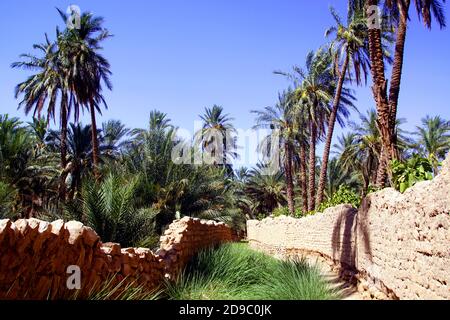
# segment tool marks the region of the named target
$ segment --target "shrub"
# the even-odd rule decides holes
[[[284,216],[288,216],[290,215],[289,208],[287,207],[279,207],[275,209],[272,214],[276,217]]]
[[[361,201],[361,197],[346,185],[341,185],[336,193],[334,193],[331,197],[321,204],[318,210],[320,213],[327,209],[333,207],[343,204],[349,204],[356,208],[360,207]]]
[[[428,159],[415,155],[406,162],[401,162],[397,160],[393,160],[391,163],[392,175],[393,183],[395,188],[402,193],[419,182],[433,179],[433,168],[431,163]]]
[[[291,216],[290,212],[288,207],[279,207],[274,210],[272,214],[276,217],[285,216]],[[296,208],[295,210],[294,217],[299,218],[303,217],[304,215],[303,211],[299,208]]]

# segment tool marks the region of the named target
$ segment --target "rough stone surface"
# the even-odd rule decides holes
[[[363,202],[359,211],[344,205],[329,209],[322,213],[300,219],[284,217],[248,222],[248,239],[253,248],[281,257],[288,257],[294,255],[319,256],[333,262],[345,274],[358,282],[358,290],[372,299],[450,299],[450,210],[450,157],[445,162],[440,174],[432,181],[419,183],[402,194],[393,189],[387,189],[369,195]]]
[[[135,282],[151,290],[157,289],[165,278],[174,278],[196,251],[203,248],[224,242],[233,241],[232,230],[225,224],[193,219],[187,217],[173,223],[161,239],[161,248],[158,255],[145,248],[132,248],[122,249],[119,244],[101,242],[99,237],[92,229],[74,221],[65,223],[61,220],[49,223],[35,219],[13,221],[0,219],[0,299],[62,299],[72,297],[75,292],[67,290],[68,267],[75,265],[80,268],[82,288],[76,295],[81,298],[86,297],[94,290],[108,281],[117,284],[124,279],[125,283]]]

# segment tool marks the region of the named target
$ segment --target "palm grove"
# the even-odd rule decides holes
[[[450,148],[450,122],[440,117],[426,116],[415,132],[406,132],[401,128],[406,120],[397,118],[397,113],[407,29],[415,9],[427,28],[431,28],[434,19],[439,28],[445,27],[444,1],[400,0],[350,0],[345,20],[331,8],[335,23],[325,31],[328,43],[307,55],[304,67],[294,67],[290,72],[276,71],[290,82],[290,87],[280,94],[274,106],[252,111],[256,115],[255,128],[269,128],[278,133],[279,152],[271,155],[271,161],[280,163],[282,170],[267,175],[268,163],[261,163],[251,169],[231,167],[237,148],[233,119],[219,106],[208,107],[200,117],[204,125],[184,156],[194,159],[198,154],[214,145],[215,131],[223,133],[217,153],[223,154],[223,161],[200,165],[177,164],[172,161],[172,154],[177,145],[185,143],[177,134],[177,128],[164,112],[152,111],[146,129],[129,129],[119,121],[111,120],[98,125],[97,117],[107,105],[102,92],[112,89],[110,64],[102,54],[102,43],[111,37],[102,18],[88,13],[81,14],[80,28],[57,29],[55,40],[45,35],[44,42],[33,46],[38,55],[23,54],[11,67],[30,71],[32,75],[16,86],[16,96],[22,109],[34,119],[30,124],[5,115],[0,115],[0,218],[75,219],[93,227],[105,241],[113,241],[128,245],[154,246],[166,226],[179,217],[190,216],[225,221],[238,231],[244,229],[246,219],[280,214],[304,216],[341,203],[350,203],[357,207],[363,196],[377,189],[392,185],[402,192],[419,181],[431,178],[439,172],[440,163]],[[371,76],[375,109],[360,114],[356,108],[353,87],[367,85]],[[373,6],[380,7],[383,14],[379,28],[370,28]],[[335,125],[351,127],[350,132],[335,138]],[[78,120],[83,112],[90,114],[90,124],[84,125]],[[271,138],[267,137],[261,144],[261,150],[270,149]],[[324,142],[323,156],[318,158],[317,146]],[[58,119],[58,130],[51,129],[49,125]],[[358,115],[358,121],[349,120],[351,112]],[[69,18],[59,10],[66,26]],[[389,66],[391,79],[385,77]]]

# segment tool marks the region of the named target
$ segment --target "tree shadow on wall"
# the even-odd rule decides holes
[[[357,224],[357,231],[356,240],[356,249],[358,249],[358,245],[363,245],[364,249],[363,254],[367,257],[372,264],[373,260],[373,256],[372,252],[370,235],[369,226],[369,210],[371,206],[371,201],[370,197],[363,198],[363,200],[358,212],[357,217],[356,226]]]
[[[340,265],[341,269],[355,269],[355,234],[354,230],[355,220],[357,214],[357,210],[353,209],[350,211],[344,210],[340,213],[338,218],[334,226],[332,236],[332,246],[333,260]]]
[[[357,270],[357,261],[358,245],[362,244],[364,247],[364,252],[371,262],[372,260],[372,252],[370,240],[370,234],[368,228],[368,211],[370,207],[370,198],[365,198],[362,203],[359,211],[355,209],[347,210],[343,210],[340,214],[334,226],[331,240],[332,246],[333,259],[335,263],[338,263],[343,270]],[[358,232],[360,235],[358,238]]]

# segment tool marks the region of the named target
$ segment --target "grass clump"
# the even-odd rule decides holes
[[[167,284],[167,294],[170,299],[179,300],[322,300],[337,299],[339,294],[332,290],[316,268],[309,265],[303,260],[280,261],[261,253],[256,252],[250,249],[244,244],[228,244],[215,249],[211,248],[202,251],[192,259],[183,272],[175,282]]]

